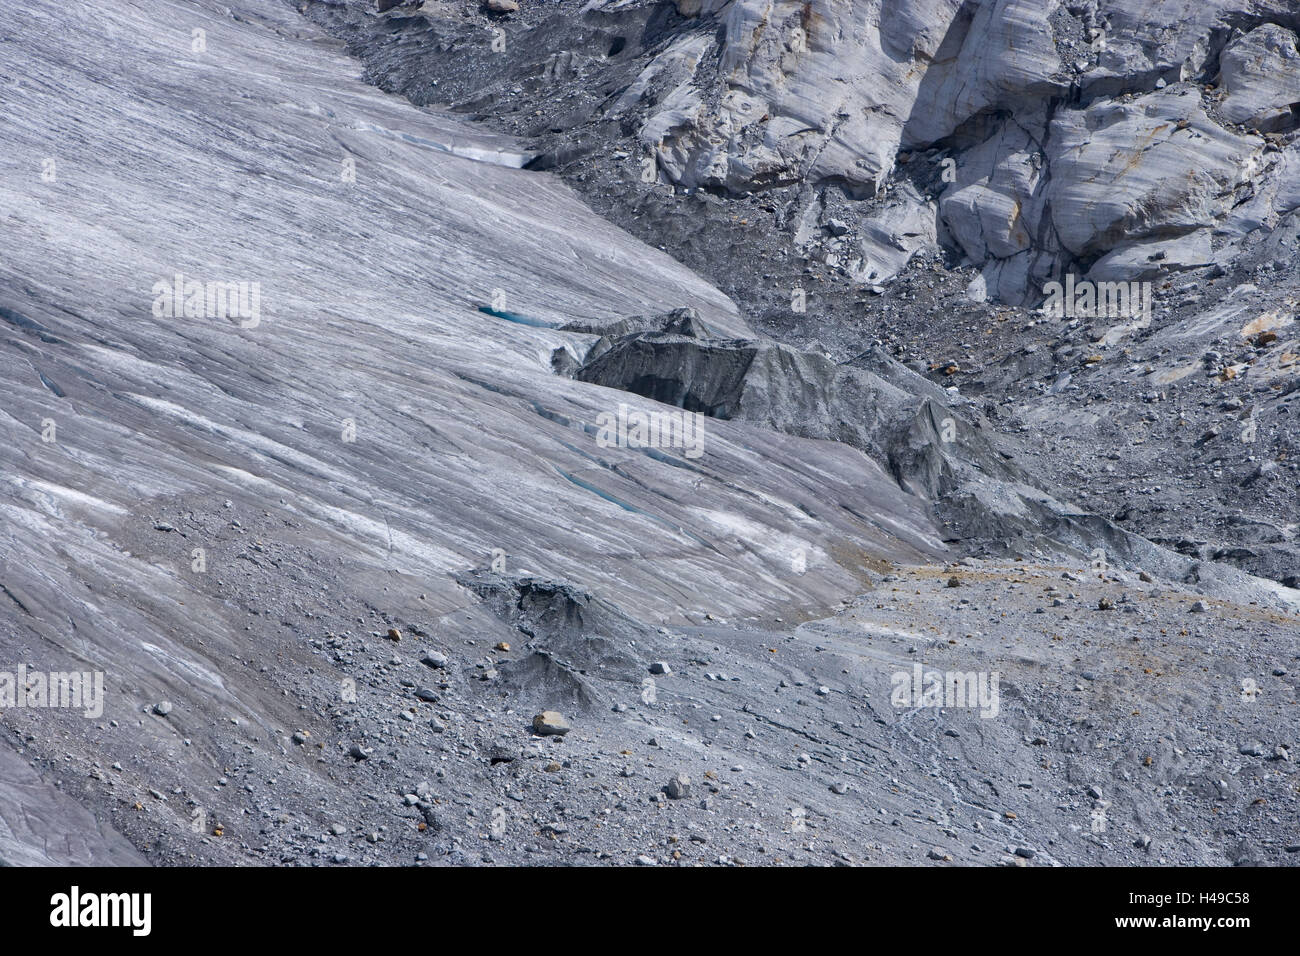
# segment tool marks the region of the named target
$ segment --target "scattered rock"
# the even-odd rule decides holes
[[[690,796],[692,786],[690,777],[684,773],[678,773],[668,781],[664,791],[670,799],[676,800],[683,799]]]
[[[535,716],[532,724],[534,732],[541,735],[564,735],[570,732],[571,727],[567,720],[558,711],[543,711]]]

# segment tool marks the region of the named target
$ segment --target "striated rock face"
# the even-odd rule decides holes
[[[1051,123],[1046,161],[1052,173],[1046,188],[1053,229],[1064,249],[1083,260],[1136,242],[1191,233],[1226,217],[1234,201],[1233,187],[1241,181],[1246,161],[1264,145],[1258,138],[1236,136],[1210,121],[1194,88],[1160,90],[1119,104],[1102,100],[1086,109],[1061,111]]]
[[[945,138],[978,113],[1014,106],[1027,97],[1063,92],[1068,83],[1052,77],[1062,68],[1040,2],[1007,0],[973,6],[950,0],[835,0],[825,3],[737,0],[728,4],[703,4],[696,15],[718,11],[717,78],[696,76],[693,83],[679,84],[652,114],[641,131],[642,142],[657,153],[666,176],[686,186],[705,185],[747,190],[796,181],[836,180],[862,196],[877,193],[892,170],[898,147],[916,148]],[[700,34],[685,36],[662,55],[669,63],[699,62]],[[657,57],[646,72],[659,72]]]
[[[715,21],[708,29],[686,29],[651,60],[613,107],[612,114],[638,118],[640,144],[656,157],[660,175],[682,187],[746,192],[793,184],[840,188],[856,199],[878,198],[907,211],[892,217],[931,223],[910,232],[931,239],[940,232],[982,270],[978,296],[1031,305],[1041,301],[1043,282],[1070,269],[1083,273],[1100,256],[1111,255],[1104,273],[1132,277],[1147,270],[1126,264],[1146,242],[1234,228],[1229,211],[1242,200],[1242,180],[1271,182],[1280,174],[1262,139],[1224,127],[1243,124],[1260,133],[1295,128],[1291,105],[1300,100],[1295,33],[1267,17],[1293,23],[1296,14],[1279,3],[1124,0],[1068,4],[1038,0],[916,0],[833,0],[823,3],[735,0],[678,7],[684,15]],[[881,244],[877,212],[868,205],[854,224],[858,253],[838,257],[847,273],[862,282],[888,281],[925,242]],[[937,206],[925,196],[901,189],[900,151],[927,151],[926,164],[950,163]],[[1205,265],[1204,243],[1176,247],[1163,261],[1170,271]],[[588,11],[613,8],[596,1]]]
[[[1294,128],[1296,124],[1296,109],[1300,107],[1300,52],[1296,33],[1275,24],[1265,24],[1229,44],[1220,57],[1222,87],[1226,94],[1221,105],[1222,114],[1229,122],[1246,125],[1265,132]]]
[[[352,3],[312,1],[309,8],[353,42],[377,75],[418,100],[448,101],[476,114],[537,117],[510,123],[516,131],[550,140],[532,161],[534,168],[600,168],[602,154],[615,156],[593,191],[617,186],[617,163],[643,164],[634,174],[686,194],[705,192],[772,207],[774,227],[792,251],[854,285],[874,288],[893,282],[918,259],[974,267],[970,299],[1038,308],[1048,282],[1070,272],[1095,278],[1152,279],[1202,268],[1226,269],[1241,260],[1243,239],[1273,230],[1295,207],[1285,140],[1297,129],[1299,13],[1285,0],[687,0],[671,7],[642,0],[566,0],[521,15],[502,54],[491,54],[468,28],[431,7],[401,25],[379,25]],[[430,93],[429,76],[453,85]],[[638,207],[640,197],[613,202]]]

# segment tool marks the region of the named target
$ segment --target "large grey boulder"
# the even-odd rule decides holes
[[[1161,90],[1123,102],[1100,101],[1084,110],[1061,110],[1051,124],[1047,157],[1051,170],[1048,194],[1054,231],[1068,252],[1083,257],[1105,253],[1123,243],[1193,231],[1225,216],[1233,203],[1232,189],[1240,180],[1249,158],[1264,146],[1259,138],[1234,135],[1210,120],[1194,87]]]
[[[1270,22],[1259,27],[1230,44],[1220,57],[1221,82],[1226,95],[1220,107],[1223,115],[1229,122],[1247,125],[1262,132],[1294,127],[1296,120],[1295,109],[1300,107],[1300,53],[1296,33]]]

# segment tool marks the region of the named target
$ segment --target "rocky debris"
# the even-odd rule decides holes
[[[170,715],[174,709],[172,703],[168,701],[162,701],[155,704],[152,709],[154,714],[159,716],[166,717]]]
[[[503,763],[512,763],[520,758],[520,752],[518,747],[506,741],[495,741],[485,745],[481,749],[485,758],[494,766]],[[547,715],[539,715],[534,722],[534,730],[538,733],[566,733],[568,728],[561,731],[538,729],[538,722]],[[556,713],[552,718],[551,726],[555,726],[554,719],[564,720]]]

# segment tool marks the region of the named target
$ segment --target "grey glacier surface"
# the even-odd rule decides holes
[[[0,0],[0,863],[16,865],[890,864],[923,865],[1295,864],[1300,841],[1294,762],[1300,644],[1296,551],[1294,280],[1295,209],[1294,10],[1279,4],[907,2],[530,4],[504,16],[467,3],[110,0],[87,12],[52,0]],[[1149,328],[1062,320],[1047,342],[1030,291],[1063,268],[1093,275],[1197,277]],[[77,707],[15,694],[15,675],[101,675],[103,699]],[[690,424],[699,443],[609,441],[613,420]],[[898,178],[927,149],[958,159],[955,183]],[[970,674],[969,697],[922,699],[928,672]],[[1140,423],[1145,439],[1108,472],[1091,464]],[[1155,510],[1119,499],[1159,484],[1188,490]],[[1209,110],[1195,86],[1213,66],[1223,95]],[[1216,485],[1183,484],[1186,456],[1215,474]],[[1145,394],[1196,385],[1174,412]],[[1228,382],[1253,389],[1218,425]],[[789,320],[791,278],[815,304]],[[1167,527],[1191,515],[1236,529]],[[1260,438],[1227,447],[1243,420]]]

